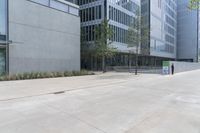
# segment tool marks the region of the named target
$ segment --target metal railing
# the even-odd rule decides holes
[[[138,73],[151,73],[158,74],[162,74],[162,67],[152,66],[138,66]],[[131,68],[128,66],[109,66],[108,65],[107,70],[110,70],[118,72],[132,72],[134,73],[136,68],[134,67],[136,66],[131,66]]]

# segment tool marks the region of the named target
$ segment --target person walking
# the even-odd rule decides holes
[[[174,74],[174,64],[172,63],[171,68],[171,72],[173,76]]]

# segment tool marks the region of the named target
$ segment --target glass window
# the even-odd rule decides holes
[[[73,7],[69,7],[69,13],[73,14],[78,16],[79,13],[79,9]]]
[[[6,0],[0,0],[0,35],[6,35]]]
[[[69,6],[54,0],[51,0],[50,3],[50,7],[60,10],[66,12],[68,12],[69,8]]]
[[[48,6],[49,4],[49,0],[31,0],[34,2],[44,5]]]
[[[39,4],[47,6],[61,11],[72,14],[78,16],[79,16],[79,9],[69,5],[64,2],[59,1],[55,0],[29,0],[35,2],[35,3],[39,3]],[[77,3],[77,0],[67,0],[70,2]],[[83,14],[84,14],[84,12],[80,13]]]

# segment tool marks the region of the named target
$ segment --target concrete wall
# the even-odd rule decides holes
[[[80,70],[80,17],[72,15],[47,7],[25,0],[9,0],[9,33],[10,39],[13,43],[9,46],[9,65],[10,73],[32,72],[36,72],[57,71],[63,71],[67,70],[69,71],[76,70]]]
[[[174,68],[175,71],[173,72],[177,73],[189,71],[200,69],[200,63],[194,63],[186,62],[182,62],[170,61],[170,70],[171,68],[172,62],[174,65],[175,70]],[[171,70],[170,71],[171,73]]]

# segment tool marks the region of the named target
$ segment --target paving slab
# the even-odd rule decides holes
[[[136,76],[134,74],[126,73],[116,73],[112,72],[98,75],[90,76],[66,78],[47,79],[22,81],[0,82],[0,133],[74,133],[200,133],[200,75],[200,70],[177,74],[173,76],[168,76],[149,74],[144,74]],[[64,93],[54,93],[52,92],[64,91]]]

